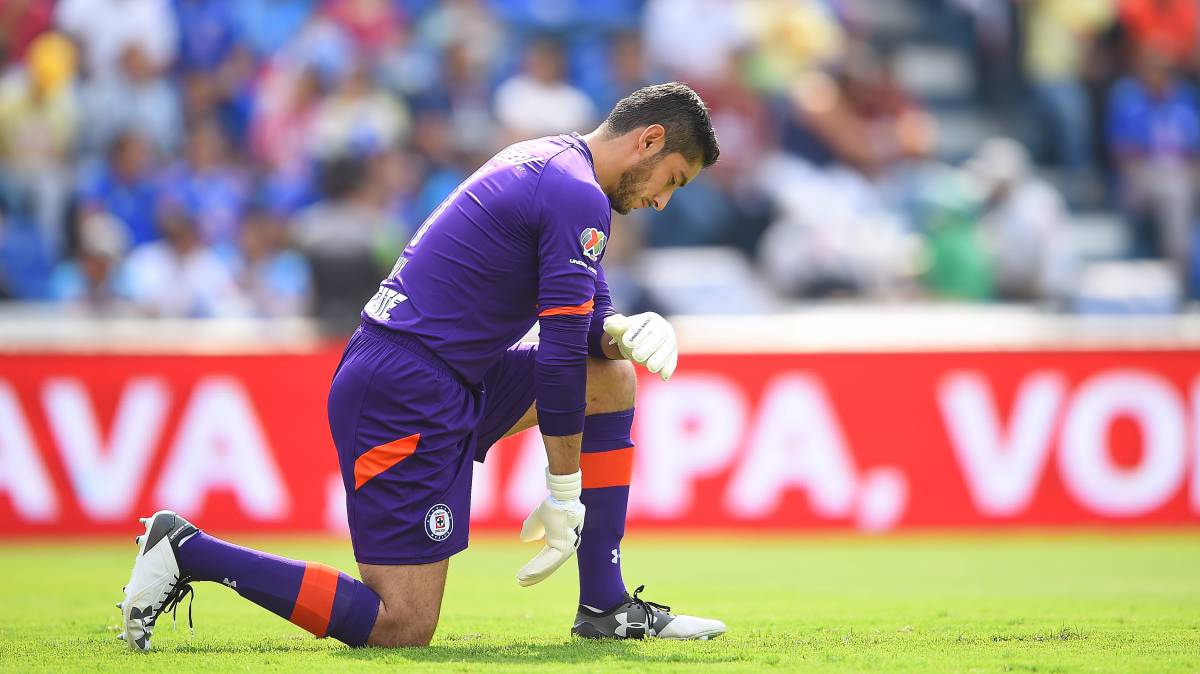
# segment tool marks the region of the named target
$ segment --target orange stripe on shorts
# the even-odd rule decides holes
[[[289,621],[320,638],[326,635],[336,594],[339,572],[331,567],[319,563],[307,562],[296,601]]]
[[[355,460],[355,486],[356,490],[372,478],[389,469],[412,454],[416,448],[420,435],[414,434],[370,449]]]
[[[592,313],[594,305],[594,299],[590,299],[582,304],[575,306],[551,308],[544,310],[539,313],[539,317],[543,317],[561,315],[587,315]]]
[[[630,485],[633,466],[633,447],[593,453],[581,453],[580,458],[580,463],[582,474],[582,488],[587,489]]]

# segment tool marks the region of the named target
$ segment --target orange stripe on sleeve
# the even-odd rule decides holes
[[[336,593],[339,571],[321,563],[307,562],[296,602],[289,620],[300,627],[320,638],[326,636]]]
[[[355,486],[356,490],[372,478],[389,469],[411,455],[415,451],[420,435],[414,434],[370,449],[355,460]]]
[[[582,488],[587,489],[620,486],[628,486],[631,482],[633,463],[633,447],[602,452],[580,454],[580,465],[582,473]]]
[[[543,317],[561,315],[587,315],[593,312],[594,300],[590,299],[586,302],[576,306],[551,308],[544,310],[539,313],[539,317]]]

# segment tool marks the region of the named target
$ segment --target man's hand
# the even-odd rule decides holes
[[[545,538],[545,544],[540,552],[518,572],[517,579],[521,586],[530,586],[547,578],[574,554],[579,545],[586,509],[579,499],[581,492],[581,472],[565,475],[554,475],[547,470],[547,484],[550,494],[525,520],[520,533],[520,541],[531,542]]]
[[[605,320],[603,326],[605,332],[613,338],[613,342],[624,357],[644,366],[652,373],[657,373],[663,381],[668,381],[677,367],[678,347],[675,332],[669,323],[657,313],[649,312],[627,317],[616,313]]]

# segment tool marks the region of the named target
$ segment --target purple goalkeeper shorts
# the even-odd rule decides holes
[[[329,420],[347,496],[347,511],[355,558],[361,563],[388,565],[429,563],[442,560],[468,547],[472,459],[482,460],[490,446],[517,422],[533,402],[535,344],[515,345],[486,373],[482,389],[466,385],[446,364],[413,338],[379,327],[364,324],[351,337],[335,374],[328,401]]]

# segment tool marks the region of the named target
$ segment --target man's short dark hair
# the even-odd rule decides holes
[[[707,107],[697,94],[688,85],[678,82],[671,82],[641,88],[619,101],[607,117],[605,124],[610,134],[619,135],[653,124],[661,124],[666,129],[664,155],[677,152],[690,162],[700,161],[703,168],[707,168],[717,161],[720,152],[717,139],[710,120]]]

